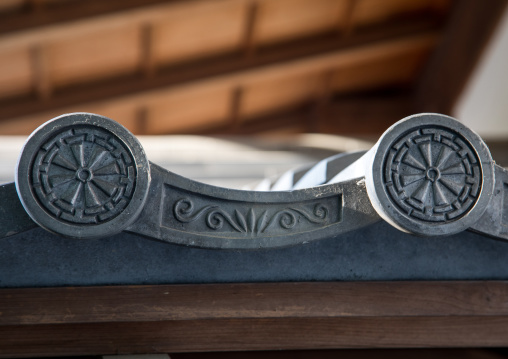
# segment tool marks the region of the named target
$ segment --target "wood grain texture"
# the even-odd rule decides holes
[[[508,347],[508,282],[498,281],[473,282],[337,282],[185,285],[4,289],[0,290],[0,357],[18,357],[219,351],[360,348],[485,347]]]
[[[41,6],[38,11],[20,12],[16,8],[22,0],[1,0],[0,11],[13,11],[0,18],[0,47],[31,45],[38,42],[66,39],[89,32],[92,29],[105,29],[111,26],[135,26],[145,23],[162,21],[176,12],[188,19],[195,9],[203,6],[210,8],[212,12],[224,6],[248,6],[253,0],[216,0],[212,2],[205,0],[89,0],[85,2],[67,1],[57,1],[51,6]],[[291,0],[257,0],[263,8],[263,16],[259,18],[260,32],[258,42],[284,38],[295,38],[329,30],[336,26],[345,8],[342,1],[324,0]],[[363,5],[360,18],[363,25],[372,25],[387,19],[391,21],[402,18],[406,15],[419,11],[431,17],[441,17],[444,10],[430,7],[435,1],[416,0],[409,2],[397,0],[386,1],[369,0],[367,4]],[[191,20],[194,24],[202,20],[206,21],[206,12]],[[9,7],[9,1],[15,6]],[[228,19],[235,22],[240,19]]]
[[[130,26],[121,26],[107,31],[97,30],[80,36],[76,36],[62,40],[49,43],[46,48],[49,57],[47,75],[55,86],[67,86],[71,84],[92,82],[98,79],[109,78],[134,72],[139,68],[141,53],[139,44],[141,40],[141,33],[138,27]]]
[[[33,72],[33,66],[30,49],[21,47],[19,47],[8,51],[4,51],[0,57],[0,97],[7,98],[22,95],[22,94],[31,92],[33,87],[33,78],[36,76]]]
[[[448,22],[441,41],[435,50],[420,77],[420,82],[416,90],[416,101],[417,111],[424,112],[436,112],[450,115],[457,101],[489,41],[508,4],[507,0],[493,0],[488,2],[488,6],[477,0],[461,0],[455,2]]]
[[[0,48],[7,48],[14,46],[30,45],[43,41],[68,40],[74,36],[78,36],[101,29],[107,29],[111,27],[140,25],[149,21],[155,21],[162,18],[170,12],[199,3],[208,2],[204,0],[193,0],[189,1],[175,0],[89,0],[85,2],[77,1],[61,2],[55,6],[41,8],[37,11],[9,13],[2,16],[0,23],[0,33],[1,37]],[[241,2],[246,0],[219,0],[223,1],[230,1]]]
[[[337,96],[333,99],[317,113],[319,123],[317,131],[327,133],[353,135],[360,135],[364,134],[373,135],[381,135],[388,128],[396,122],[407,116],[414,114],[414,108],[410,91],[396,91],[392,93],[375,94],[359,96]]]
[[[155,134],[199,132],[206,128],[218,128],[225,125],[231,115],[224,116],[222,98],[234,98],[236,90],[243,94],[235,113],[234,129],[239,129],[238,124],[286,111],[304,108],[299,117],[328,118],[308,113],[306,106],[320,96],[312,77],[322,78],[324,72],[333,76],[328,95],[351,94],[413,84],[438,39],[450,7],[451,0],[216,0],[90,0],[82,2],[62,0],[6,0],[0,6],[0,65],[0,107],[0,134],[27,134],[43,122],[62,113],[107,108],[105,115],[125,113],[125,118],[113,118],[145,133]],[[227,92],[216,105],[214,99],[203,99],[199,110],[160,105],[185,94],[189,88],[196,93]],[[317,130],[319,126],[280,120],[276,130],[301,131]],[[433,36],[425,45],[417,37]],[[325,101],[320,100],[319,113],[326,109]],[[397,41],[404,37],[414,37],[403,43]],[[144,120],[135,119],[142,111]],[[390,41],[398,45],[384,47]],[[34,55],[31,67],[30,50]]]
[[[171,359],[261,359],[338,359],[405,359],[409,358],[414,359],[448,359],[452,358],[471,359],[506,359],[506,355],[503,355],[503,350],[489,349],[453,349],[449,348],[439,349],[365,349],[361,350],[355,349],[304,350],[266,351],[236,352],[217,352],[195,353],[170,353]]]
[[[325,318],[376,317],[469,316],[481,317],[508,316],[508,282],[345,282],[237,284],[178,285],[53,288],[25,289],[0,289],[0,325],[28,325],[78,323],[134,322],[246,318]]]
[[[104,106],[112,107],[127,103],[138,106],[145,106],[150,102],[164,101],[178,92],[186,91],[214,91],[218,88],[229,87],[230,91],[239,86],[254,86],[258,83],[271,82],[327,70],[348,67],[366,57],[374,59],[386,58],[386,54],[394,51],[399,53],[419,51],[423,49],[430,49],[436,42],[438,34],[430,23],[416,23],[361,35],[338,41],[335,36],[295,43],[285,47],[279,46],[261,51],[253,59],[245,59],[243,54],[167,69],[148,79],[143,76],[129,76],[104,83],[96,83],[55,92],[54,96],[43,102],[35,102],[29,99],[2,103],[0,130],[3,134],[15,134],[9,129],[17,129],[19,124],[32,122],[35,129],[38,124],[64,112],[86,111],[92,112],[88,109]],[[43,121],[31,120],[30,117],[42,117]],[[139,58],[139,53],[132,56],[133,60]],[[67,67],[78,67],[78,62]],[[108,57],[105,61],[109,63],[113,57]],[[423,33],[421,28],[428,28]],[[273,98],[275,104],[278,98]]]
[[[168,12],[166,16],[154,22],[154,60],[159,64],[165,64],[185,61],[217,54],[239,51],[243,39],[244,17],[247,5],[246,1],[238,1],[199,2]]]
[[[307,37],[318,34],[329,32],[338,26],[340,22],[344,17],[348,5],[346,1],[326,0],[259,0],[259,14],[256,28],[255,39],[256,43],[261,44],[273,43],[290,40],[301,37]]]
[[[324,349],[347,348],[385,348],[460,347],[500,347],[508,345],[508,317],[366,317],[362,318],[293,318],[193,320],[126,323],[100,323],[21,326],[0,326],[0,357],[59,356],[105,354],[118,354],[253,350]]]

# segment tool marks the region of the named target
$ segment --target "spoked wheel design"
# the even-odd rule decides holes
[[[422,114],[409,117],[398,122],[385,132],[376,145],[371,165],[366,174],[368,192],[374,206],[380,215],[393,225],[405,231],[420,235],[445,235],[459,232],[467,228],[475,222],[485,210],[493,194],[494,180],[494,164],[486,145],[477,134],[450,117],[434,114]]]
[[[119,124],[107,118],[91,114],[72,114],[61,116],[45,124],[33,133],[25,145],[18,164],[16,182],[18,193],[26,210],[34,221],[50,231],[76,238],[89,238],[98,237],[121,231],[134,221],[142,208],[147,195],[150,181],[150,171],[147,159],[141,146],[134,136]]]

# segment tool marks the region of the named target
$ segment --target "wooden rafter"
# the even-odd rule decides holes
[[[194,129],[193,133],[212,135],[230,134],[235,135],[250,135],[286,129],[291,129],[295,132],[331,133],[345,135],[365,135],[380,134],[396,121],[414,113],[411,94],[396,92],[392,94],[379,94],[338,96],[328,99],[326,105],[313,101],[297,105],[291,108],[256,117],[243,122],[228,123],[221,125],[210,125]]]
[[[44,101],[34,101],[30,99],[12,101],[2,104],[0,129],[11,122],[37,114],[50,116],[57,112],[71,111],[82,105],[88,106],[127,101],[131,104],[141,106],[178,91],[194,88],[222,88],[227,87],[232,89],[247,83],[308,73],[325,71],[357,62],[363,59],[408,49],[431,48],[439,36],[434,21],[423,21],[377,29],[340,40],[333,36],[325,36],[259,50],[255,57],[246,59],[242,54],[234,54],[212,60],[186,65],[176,68],[161,69],[156,76],[148,79],[143,76],[130,76],[92,85],[70,88],[54,93],[52,97]]]
[[[344,282],[184,285],[132,286],[72,288],[4,289],[0,301],[3,311],[0,320],[0,357],[94,355],[98,354],[191,352],[208,351],[350,348],[443,347],[504,347],[508,345],[506,330],[508,323],[508,312],[506,304],[507,283],[502,281],[457,282]]]
[[[177,0],[89,0],[84,2],[69,2],[59,6],[46,9],[39,4],[36,11],[5,15],[1,17],[0,26],[1,47],[24,44],[30,45],[42,39],[49,40],[67,37],[71,34],[89,31],[90,27],[94,26],[98,27],[117,26],[124,24],[141,24],[158,18],[180,6],[187,1]],[[242,0],[224,0],[228,1],[244,1]],[[191,0],[197,2],[204,0]]]
[[[490,0],[488,4],[475,0],[460,0],[455,2],[451,12],[451,16],[447,24],[441,40],[420,77],[415,96],[415,106],[418,112],[437,112],[447,114],[452,114],[454,106],[467,83],[474,69],[482,55],[508,4],[507,0]]]

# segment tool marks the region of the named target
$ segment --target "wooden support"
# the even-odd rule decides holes
[[[326,107],[322,114],[325,120],[321,122],[320,130],[325,133],[355,135],[380,135],[394,123],[407,116],[414,114],[414,105],[412,101],[412,94],[409,90],[400,92],[379,94],[356,96],[346,96],[333,99]]]
[[[243,87],[237,87],[233,89],[231,94],[230,121],[231,131],[234,132],[240,125],[241,117],[240,119],[241,105],[244,92]]]
[[[273,49],[265,49],[250,60],[246,60],[243,56],[233,55],[160,70],[157,77],[142,80],[133,76],[129,76],[105,83],[70,88],[49,99],[43,103],[36,103],[22,100],[15,102],[10,101],[3,104],[0,119],[14,121],[35,114],[49,118],[53,117],[55,112],[72,112],[77,107],[97,107],[107,104],[123,103],[127,102],[134,105],[144,105],[148,99],[155,101],[182,90],[224,88],[259,81],[264,81],[322,71],[326,69],[350,66],[365,58],[383,57],[387,54],[431,48],[435,43],[438,37],[434,22],[423,21],[386,28],[382,31],[376,30],[339,41],[335,36],[326,36],[274,47]]]
[[[488,6],[478,0],[461,0],[455,2],[442,39],[421,75],[420,81],[416,88],[415,103],[418,112],[435,112],[447,114],[452,114],[454,106],[468,81],[471,75],[508,4],[507,0],[495,0],[489,1]]]
[[[508,283],[503,281],[464,282],[336,282],[131,286],[22,289],[0,289],[0,357],[186,352],[193,351],[359,348],[478,347],[503,347],[508,345],[508,307],[506,299],[508,295]]]
[[[411,92],[396,92],[392,94],[361,94],[354,96],[331,96],[322,103],[312,101],[298,105],[288,109],[252,118],[245,119],[233,128],[229,124],[204,127],[194,129],[191,133],[195,134],[218,135],[228,134],[247,135],[276,132],[286,128],[298,133],[307,132],[314,132],[345,135],[352,135],[377,136],[381,134],[395,122],[414,113]]]
[[[141,105],[136,111],[136,125],[134,129],[133,128],[133,133],[136,135],[143,135],[147,134],[147,130],[149,118],[149,110],[147,106],[146,106]]]
[[[259,4],[256,0],[252,2],[247,5],[247,12],[246,16],[243,43],[244,54],[246,58],[252,57],[255,51],[255,44],[256,24],[259,11]]]
[[[202,135],[250,135],[268,133],[275,131],[279,131],[283,129],[291,129],[291,132],[301,133],[306,131],[308,126],[308,114],[311,107],[309,104],[301,104],[291,109],[280,111],[275,111],[271,113],[253,118],[244,119],[233,128],[227,125],[211,126],[196,129],[192,131],[193,134]]]
[[[57,6],[52,6],[50,10],[42,7],[37,11],[4,16],[0,22],[0,35],[2,39],[1,43],[2,49],[11,46],[16,47],[33,44],[43,40],[48,42],[88,32],[91,26],[98,28],[102,27],[141,24],[151,20],[158,19],[174,9],[189,1],[175,0],[92,0],[82,1],[69,1],[63,2]],[[39,0],[30,0],[37,5]],[[201,0],[191,0],[196,3]],[[229,0],[233,1],[244,1],[242,0]]]
[[[31,51],[32,72],[33,86],[34,90],[38,99],[46,101],[50,98],[52,90],[48,68],[48,57],[46,48],[41,44],[32,46]]]
[[[344,15],[344,16],[341,20],[339,28],[339,32],[340,36],[345,37],[347,37],[351,35],[353,31],[355,9],[357,4],[359,0],[347,0],[346,12],[345,10]]]
[[[316,95],[315,102],[310,114],[309,119],[308,132],[321,132],[321,127],[323,123],[327,121],[325,113],[326,108],[329,104],[332,94],[332,81],[334,74],[334,70],[327,70],[321,75],[320,86]]]
[[[30,11],[35,12],[41,11],[44,7],[44,5],[43,0],[27,0],[27,4]]]
[[[141,25],[140,29],[141,33],[140,40],[140,68],[142,73],[147,77],[152,77],[155,73],[156,69],[156,65],[154,60],[153,49],[153,25],[150,23],[146,23]]]

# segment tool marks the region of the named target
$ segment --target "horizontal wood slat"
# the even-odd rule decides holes
[[[10,14],[3,17],[0,23],[0,48],[15,47],[34,44],[40,41],[51,41],[83,34],[88,32],[92,29],[102,28],[106,29],[126,25],[139,25],[145,22],[163,18],[169,12],[206,2],[206,0],[194,0],[190,1],[174,0],[89,0],[85,2],[75,1],[59,6],[28,13]],[[220,0],[218,2],[244,2],[248,0]]]
[[[0,289],[0,357],[19,357],[216,351],[361,348],[481,347],[508,347],[508,282],[502,281],[466,282],[334,282],[184,285],[51,288]]]
[[[324,105],[317,101],[308,102],[279,111],[246,119],[231,127],[231,122],[220,125],[210,125],[193,129],[194,133],[206,135],[238,134],[245,135],[265,133],[276,133],[282,129],[295,128],[295,133],[308,132],[320,132],[344,135],[366,135],[370,136],[382,133],[395,122],[414,113],[413,100],[410,94],[393,93],[395,94],[376,94],[357,96],[338,96],[326,100]]]
[[[285,318],[255,319],[230,319],[128,323],[74,324],[19,326],[0,326],[0,357],[20,357],[121,354],[215,351],[361,348],[481,347],[502,347],[508,345],[508,317],[389,317],[337,318]]]
[[[293,38],[329,30],[334,26],[341,28],[343,20],[357,22],[359,27],[373,26],[382,22],[402,20],[405,16],[414,17],[423,14],[427,17],[442,18],[447,11],[450,0],[416,1],[407,4],[399,1],[384,2],[383,6],[379,6],[375,1],[355,1],[360,5],[358,15],[352,19],[347,19],[350,13],[343,14],[346,7],[345,1],[323,0],[278,1],[268,0],[190,0],[88,0],[83,2],[79,1],[62,1],[52,6],[42,6],[36,11],[16,11],[0,16],[0,48],[26,46],[42,41],[54,41],[86,33],[95,28],[105,29],[129,25],[134,26],[163,21],[174,12],[182,12],[184,17],[196,7],[207,6],[211,11],[222,6],[250,6],[253,2],[259,5],[261,13],[257,23],[257,41],[265,42],[288,37]]]
[[[229,89],[232,91],[236,87],[258,82],[281,79],[350,66],[365,58],[375,59],[390,54],[431,48],[438,39],[438,32],[433,29],[435,25],[427,22],[401,26],[361,35],[353,38],[339,41],[334,37],[326,37],[319,40],[295,43],[285,47],[281,46],[259,53],[254,59],[246,59],[242,56],[234,56],[229,59],[219,59],[168,70],[148,79],[141,79],[137,77],[128,77],[109,82],[55,92],[53,96],[45,101],[34,101],[30,99],[3,102],[0,117],[0,131],[5,134],[10,133],[10,128],[25,128],[27,123],[32,123],[34,127],[50,118],[65,112],[84,111],[90,108],[127,104],[131,106],[146,106],[159,101],[164,101],[173,94],[183,92]]]
[[[183,320],[267,318],[322,318],[375,317],[470,316],[480,317],[508,316],[508,282],[322,282],[314,283],[225,284],[93,287],[22,289],[0,289],[0,325],[126,322],[137,322]]]

